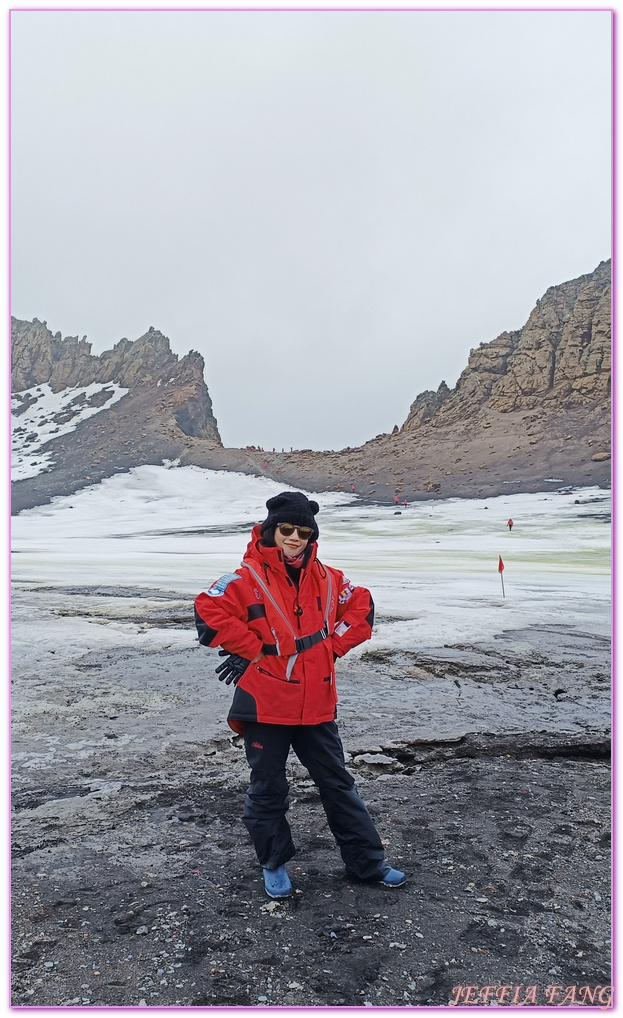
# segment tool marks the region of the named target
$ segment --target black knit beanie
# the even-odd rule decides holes
[[[313,530],[309,542],[318,540],[319,532],[315,517],[319,510],[319,506],[317,502],[308,499],[302,492],[283,492],[267,500],[266,506],[269,511],[267,518],[261,525],[261,535],[265,544],[274,544],[273,531],[278,524],[285,523],[309,527]]]

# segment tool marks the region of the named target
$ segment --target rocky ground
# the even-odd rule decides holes
[[[564,484],[578,486],[596,485],[610,487],[610,422],[601,405],[571,409],[501,412],[485,407],[466,419],[460,417],[442,426],[431,420],[420,425],[416,439],[408,432],[380,436],[358,448],[332,452],[299,451],[255,454],[252,472],[312,491],[335,490],[355,491],[363,502],[393,503],[395,497],[407,501],[454,497],[492,497],[502,494],[554,490]],[[242,451],[224,450],[218,453],[199,440],[191,439],[180,461],[210,467],[237,463],[227,468],[251,470],[241,466]]]
[[[561,625],[510,632],[478,644],[422,648],[411,653],[368,650],[341,663],[339,723],[348,763],[385,842],[389,859],[408,873],[407,886],[394,890],[354,882],[345,875],[313,785],[294,757],[290,760],[291,820],[298,851],[290,866],[296,894],[285,904],[269,901],[240,816],[247,775],[243,752],[224,721],[231,692],[214,679],[215,654],[193,643],[188,598],[133,588],[21,588],[15,591],[13,706],[13,1004],[35,1006],[395,1006],[482,1003],[485,985],[500,1003],[605,1003],[610,981],[608,643],[587,620],[586,632]]]

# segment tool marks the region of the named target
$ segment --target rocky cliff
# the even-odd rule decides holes
[[[489,343],[482,343],[470,353],[467,366],[451,391],[443,381],[437,392],[427,391],[417,397],[402,428],[403,432],[415,434],[423,422],[433,420],[441,427],[477,414],[485,407],[504,413],[550,407],[565,409],[584,407],[596,402],[607,404],[610,396],[611,359],[610,344],[610,308],[611,304],[610,261],[604,261],[592,273],[550,288],[537,303],[524,327],[517,332],[505,332]]]
[[[62,339],[60,331],[53,336],[45,323],[35,318],[31,323],[12,318],[11,377],[11,392],[22,392],[47,382],[54,393],[96,382],[115,382],[128,390],[130,400],[141,392],[151,391],[154,411],[167,409],[183,434],[209,440],[221,444],[217,423],[212,411],[212,404],[204,379],[204,361],[200,354],[192,351],[180,360],[171,351],[168,338],[152,327],[134,343],[123,337],[112,349],[97,356],[91,354],[91,344],[76,336]]]
[[[57,494],[68,494],[112,474],[144,464],[161,464],[163,460],[181,457],[189,442],[198,441],[209,451],[223,448],[205,380],[203,358],[194,351],[179,359],[171,351],[168,338],[152,327],[134,343],[125,338],[99,356],[93,355],[86,337],[62,337],[49,331],[46,322],[12,320],[12,381],[14,428],[15,474],[19,479],[12,486],[12,512],[44,503]]]

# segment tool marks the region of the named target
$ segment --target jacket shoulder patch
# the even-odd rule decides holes
[[[216,580],[205,593],[209,596],[214,597],[222,596],[230,583],[241,578],[237,573],[226,573]]]

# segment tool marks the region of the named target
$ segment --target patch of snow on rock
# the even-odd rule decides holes
[[[120,400],[129,390],[113,382],[71,387],[54,394],[48,382],[11,395],[11,412],[12,450],[11,467],[12,481],[36,476],[52,465],[52,452],[40,452],[48,442],[74,431],[78,424]]]

